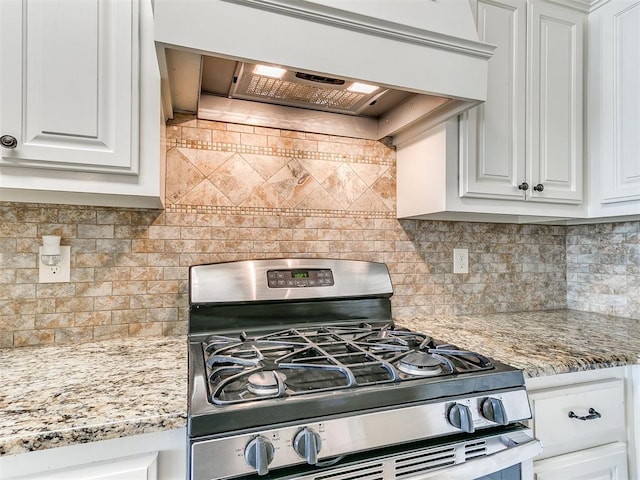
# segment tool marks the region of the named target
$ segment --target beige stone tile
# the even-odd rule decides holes
[[[131,245],[131,252],[142,253],[163,252],[165,245],[165,240],[138,239],[140,240],[132,240]]]
[[[293,159],[269,179],[270,186],[277,191],[279,195],[287,201],[289,205],[296,206],[315,191],[318,187],[318,183],[309,173],[297,159]]]
[[[108,339],[121,338],[127,336],[128,332],[128,325],[97,325],[93,327],[93,336],[95,340],[103,340]]]
[[[364,193],[349,206],[348,210],[351,211],[376,212],[387,212],[391,211],[378,195],[370,189],[367,189]]]
[[[76,292],[76,288],[74,284],[60,283],[56,283],[54,284],[38,284],[37,287],[37,294],[36,294],[38,298],[51,298],[70,297],[75,296]]]
[[[171,149],[167,152],[166,165],[165,194],[166,200],[169,204],[178,202],[183,196],[205,179],[205,175],[192,163],[177,149]]]
[[[229,152],[206,150],[187,148],[178,148],[177,151],[187,160],[201,172],[205,177],[210,175],[221,165],[225,163],[228,159],[234,155],[234,152]]]
[[[147,293],[151,294],[174,293],[179,293],[179,282],[174,280],[163,280],[161,281],[148,281],[146,287]]]
[[[130,296],[120,295],[110,295],[106,296],[102,296],[94,297],[94,310],[99,311],[120,310],[129,308],[130,300]]]
[[[75,294],[81,297],[87,296],[88,297],[102,296],[111,295],[112,291],[112,282],[91,282],[89,283],[80,283],[76,285]]]
[[[265,180],[270,178],[291,161],[290,157],[274,155],[268,155],[244,153],[241,155],[249,165]]]
[[[136,309],[159,308],[163,306],[162,295],[149,295],[142,294],[138,295],[132,295],[129,297],[131,309]]]
[[[54,343],[54,330],[28,330],[26,331],[16,331],[13,335],[13,346],[18,347],[28,346],[47,345]]]
[[[158,336],[163,334],[163,323],[159,322],[149,322],[151,323],[137,324],[128,324],[128,336]]]
[[[94,302],[93,298],[79,297],[66,297],[62,298],[58,298],[54,299],[55,305],[55,312],[61,313],[64,312],[70,312],[89,311],[93,310],[94,306]]]
[[[159,309],[146,309],[146,322],[172,322],[178,320],[178,308],[161,308]]]
[[[266,135],[262,135],[251,133],[241,133],[240,141],[243,146],[266,147],[268,146],[268,138]]]
[[[183,205],[200,205],[223,206],[234,206],[233,202],[214,185],[210,179],[205,179],[197,185],[180,199],[176,204]]]
[[[93,340],[93,327],[74,327],[54,329],[54,342],[62,344],[77,343],[85,342]]]
[[[188,332],[188,327],[186,321],[181,321],[177,322],[169,322],[163,323],[163,335],[186,335]]]
[[[131,267],[131,281],[144,280],[163,280],[163,267]]]
[[[364,182],[362,181],[348,164],[344,163],[320,185],[333,197],[343,210],[346,210],[367,188]]]
[[[232,144],[236,145],[240,144],[240,133],[238,132],[217,130],[211,130],[211,141],[215,143]]]
[[[95,311],[93,312],[76,312],[74,315],[74,321],[73,325],[81,327],[85,326],[102,325],[106,325],[111,324],[111,317],[112,315],[110,311]]]
[[[278,137],[269,136],[267,139],[267,146],[276,150],[277,151],[290,151],[294,150],[295,146],[294,142],[295,142],[294,138],[286,137]]]
[[[241,204],[241,206],[246,207],[271,208],[290,208],[292,205],[271,185],[267,184],[263,184],[257,186],[251,193]]]
[[[14,346],[13,341],[13,332],[0,332],[0,348],[9,348]]]
[[[30,330],[35,328],[36,314],[21,314],[19,315],[0,315],[0,331]]]
[[[120,281],[113,283],[113,290],[112,295],[117,296],[121,295],[123,296],[135,294],[142,294],[146,293],[146,281]]]
[[[194,213],[167,213],[165,216],[165,225],[170,226],[194,226],[198,224],[198,214]]]
[[[300,140],[296,139],[293,143],[294,150],[301,152],[318,152],[318,142],[310,140]]]
[[[181,140],[186,141],[208,143],[212,142],[212,135],[211,130],[188,127],[183,126],[181,134]]]
[[[241,155],[236,154],[216,170],[216,171],[209,179],[213,185],[217,187],[226,197],[230,199],[233,205],[240,205],[263,180],[261,176],[255,171]]]
[[[180,239],[180,235],[181,227],[177,226],[149,226],[149,235],[150,239],[165,239],[169,240]]]

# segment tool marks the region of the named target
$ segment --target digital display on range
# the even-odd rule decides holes
[[[311,269],[307,270],[297,269],[283,269],[281,270],[271,270],[267,271],[267,285],[271,288],[289,288],[326,287],[334,285],[334,278],[331,269]]]

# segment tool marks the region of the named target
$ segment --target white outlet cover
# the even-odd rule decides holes
[[[42,262],[42,247],[39,248],[38,256],[39,272],[39,283],[59,283],[70,282],[70,246],[61,246],[61,260],[59,265],[53,267],[46,265]]]
[[[464,274],[468,273],[468,249],[453,249],[453,270],[454,274]]]

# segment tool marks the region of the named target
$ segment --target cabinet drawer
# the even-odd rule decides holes
[[[624,382],[620,379],[605,380],[530,392],[533,415],[533,428],[535,436],[543,442],[543,453],[537,458],[544,458],[618,441],[626,442]],[[576,416],[587,419],[572,418],[571,411]]]

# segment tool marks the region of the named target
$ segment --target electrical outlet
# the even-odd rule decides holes
[[[468,249],[453,249],[453,273],[457,273],[464,274],[468,273]]]
[[[47,265],[42,262],[42,247],[40,247],[38,256],[39,268],[39,283],[53,283],[70,282],[70,246],[61,246],[61,260],[58,265],[52,266]]]

